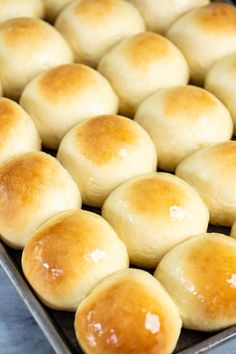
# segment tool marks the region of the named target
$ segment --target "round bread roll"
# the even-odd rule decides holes
[[[44,304],[53,309],[71,311],[75,311],[80,303],[96,283],[113,273],[129,266],[129,260],[125,245],[121,242],[112,228],[101,216],[84,210],[62,212],[48,221],[37,230],[27,244],[23,252],[22,263],[23,271],[28,281]]]
[[[43,4],[41,0],[0,0],[0,23],[4,22],[11,19],[23,17],[42,18],[44,14],[44,8]]]
[[[236,219],[236,146],[236,141],[224,142],[226,143],[215,144],[201,149],[187,157],[179,164],[176,170],[176,175],[185,180],[196,189],[206,204],[210,212],[210,222],[215,225],[227,226],[230,227]]]
[[[113,227],[119,236],[126,244],[131,261],[131,263],[144,268],[154,268],[165,254],[177,244],[189,238],[197,235],[201,233],[206,232],[209,219],[209,212],[197,193],[186,183],[175,176],[165,173],[153,173],[139,176],[128,181],[121,185],[111,193],[104,203],[102,211],[103,216]]]
[[[70,48],[62,36],[51,26],[42,20],[27,18],[20,18],[7,21],[0,25],[0,80],[3,86],[4,95],[13,99],[18,100],[26,84],[38,74],[47,69],[56,65],[73,62],[73,55]]]
[[[134,269],[126,269],[118,272],[108,277],[98,284],[84,301],[80,305],[76,313],[75,322],[75,330],[77,338],[83,350],[87,354],[116,354],[121,353],[128,354],[151,354],[155,353],[168,354],[172,353],[179,337],[182,323],[176,307],[172,300],[167,293],[155,278],[145,271]]]
[[[234,133],[236,136],[236,103],[235,99],[236,95],[236,54],[232,54],[225,57],[218,61],[208,72],[206,77],[205,86],[206,89],[211,92],[222,101],[229,110],[232,116],[234,123]]]
[[[26,112],[16,103],[6,98],[1,97],[0,100],[0,163],[6,160],[19,154],[35,150],[40,150],[41,146],[41,143],[38,132],[32,120]]]
[[[236,324],[236,309],[235,305],[236,293],[236,240],[221,234],[213,234],[204,234],[182,243],[170,251],[160,262],[155,273],[155,277],[159,280],[171,296],[178,308],[185,328],[203,331],[216,331],[230,326]]]
[[[190,10],[197,7],[203,6],[209,4],[210,0],[158,0],[128,0],[132,3],[137,7],[144,19],[147,29],[151,31],[160,33],[164,34],[170,25],[179,17]]]
[[[42,0],[44,4],[45,8],[45,19],[50,22],[53,23],[60,12],[68,5],[74,1],[75,0]]]
[[[157,156],[155,147],[151,139],[145,131],[135,122],[127,118],[116,115],[105,115],[95,117],[83,122],[67,133],[60,145],[57,157],[64,167],[68,170],[79,187],[81,192],[83,203],[92,206],[100,207],[106,198],[116,187],[130,178],[141,174],[155,171],[157,166]]]
[[[63,10],[56,21],[56,27],[62,34],[70,44],[74,52],[76,61],[95,67],[96,67],[100,60],[104,55],[109,50],[123,38],[145,31],[145,26],[142,18],[137,9],[131,4],[123,0],[77,0]]]
[[[120,99],[120,113],[133,118],[136,109],[141,102],[157,90],[162,88],[171,87],[188,83],[188,67],[185,59],[180,51],[169,41],[165,38],[155,33],[149,32],[145,32],[123,40],[113,49],[104,56],[99,65],[98,69],[110,82]]]
[[[78,64],[69,64],[58,66],[40,74],[26,86],[21,98],[20,103],[22,106],[30,115],[35,122],[43,142],[43,145],[49,148],[57,149],[65,133],[77,123],[91,116],[102,114],[116,113],[118,109],[118,99],[108,81],[99,73],[91,68]]]
[[[81,197],[78,188],[68,173],[53,156],[40,152],[29,152],[20,155],[5,162],[0,165],[0,232],[2,240],[8,245],[16,249],[22,249],[35,230],[51,217],[64,210],[81,208]]]
[[[167,37],[175,43],[182,51],[188,61],[190,68],[190,75],[193,82],[200,85],[204,83],[205,76],[210,67],[218,60],[227,55],[236,51],[236,8],[228,4],[220,3],[213,3],[207,6],[193,10],[183,16],[171,26],[167,33]]]
[[[230,115],[228,111],[218,99],[208,92],[200,88],[192,86],[180,86],[178,87],[160,90],[155,93],[144,101],[139,107],[135,116],[135,120],[148,132],[156,146],[158,152],[159,162],[159,166],[162,170],[169,171],[174,171],[177,166],[183,158],[202,147],[211,143],[215,143],[230,140],[233,133],[233,123]]]

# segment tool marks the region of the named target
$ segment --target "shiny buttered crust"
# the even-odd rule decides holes
[[[43,3],[45,7],[45,19],[50,22],[53,23],[60,12],[68,5],[74,1],[75,0],[41,0]]]
[[[87,66],[79,64],[68,64],[53,68],[39,75],[27,85],[22,95],[20,102],[22,106],[30,115],[35,122],[43,142],[43,145],[49,148],[57,149],[61,140],[68,130],[81,121],[92,116],[102,114],[110,114],[117,113],[118,107],[118,99],[111,86],[107,80],[99,73],[93,69]]]
[[[222,3],[214,3],[207,6],[193,10],[183,16],[171,26],[167,33],[167,37],[175,43],[180,48],[188,61],[190,68],[190,74],[192,82],[203,85],[206,74],[209,69],[215,62],[223,57],[236,51],[236,7]]]
[[[56,65],[73,62],[73,53],[69,46],[59,32],[55,30],[52,26],[42,20],[29,18],[20,18],[7,21],[0,25],[0,80],[3,87],[4,95],[13,99],[18,100],[26,84],[38,74],[47,69]]]
[[[169,354],[173,352],[180,334],[181,326],[181,320],[176,307],[172,300],[157,280],[151,275],[145,271],[134,269],[129,269],[118,272],[107,278],[98,284],[84,301],[80,305],[76,313],[75,322],[75,330],[78,341],[86,354],[118,354],[122,353],[127,354],[151,354],[155,353],[164,354]]]
[[[232,137],[233,131],[233,123],[230,114],[223,104],[215,97],[210,93],[200,88],[192,86],[180,86],[178,87],[160,90],[145,100],[140,106],[135,116],[135,120],[148,132],[156,146],[159,159],[159,166],[162,170],[169,171],[174,171],[177,166],[184,157],[208,144],[226,141]]]
[[[40,18],[42,18],[44,14],[44,8],[43,4],[41,0],[0,0],[0,23],[11,19],[23,17]]]
[[[40,150],[41,146],[41,142],[39,136],[39,134],[34,123],[30,117],[17,103],[6,98],[1,97],[0,100],[0,163],[4,161],[21,153],[37,150],[35,151]]]
[[[139,176],[128,181],[120,186],[112,192],[103,205],[102,214],[105,219],[113,226],[118,235],[126,244],[132,264],[144,267],[154,268],[165,254],[176,245],[185,240],[201,233],[206,232],[209,219],[209,212],[197,193],[187,183],[173,175],[165,173],[153,173]]]
[[[229,110],[232,116],[234,123],[234,133],[236,136],[236,99],[235,101],[236,93],[236,54],[232,54],[226,57],[225,57],[217,62],[208,72],[206,77],[205,86],[206,89],[211,92],[222,101]]]
[[[135,122],[127,118],[116,115],[105,115],[92,118],[78,125],[65,136],[59,148],[57,157],[64,167],[68,170],[79,187],[82,195],[83,204],[100,207],[106,198],[116,187],[130,178],[141,174],[155,171],[157,166],[157,156],[155,147],[151,139],[142,127]]]
[[[76,61],[95,67],[96,67],[102,57],[115,45],[122,39],[136,34],[145,31],[145,26],[142,18],[137,9],[131,4],[124,0],[77,0],[63,10],[56,21],[56,27],[62,34],[70,44],[74,52]]]
[[[42,152],[29,152],[8,160],[0,165],[0,231],[1,239],[8,245],[17,249],[22,249],[35,230],[51,217],[65,210],[74,209],[81,207],[81,198],[79,190],[69,174],[54,157]]]
[[[141,102],[157,90],[163,88],[186,84],[188,81],[189,69],[186,61],[179,49],[167,39],[160,35],[150,32],[145,32],[131,37],[122,41],[113,49],[104,56],[99,65],[98,69],[110,82],[120,99],[120,113],[133,118],[136,109]]]
[[[235,305],[236,297],[236,241],[230,237],[220,234],[205,234],[182,243],[170,251],[162,260],[156,269],[155,276],[162,284],[171,296],[178,308],[185,328],[203,331],[216,331],[230,326],[236,324],[236,309]]]
[[[151,31],[160,33],[164,34],[170,25],[178,18],[185,13],[191,10],[191,9],[209,4],[210,0],[158,0],[128,0],[132,3],[137,7],[144,19],[147,29]]]
[[[176,175],[183,179],[195,188],[206,204],[210,212],[210,222],[215,225],[228,226],[230,227],[236,219],[236,192],[235,188],[236,184],[236,142],[233,141],[212,145],[211,146],[203,148],[187,157],[180,163],[176,170]]]
[[[44,304],[54,309],[60,310],[75,311],[80,303],[88,293],[96,284],[107,276],[117,271],[129,267],[129,261],[125,245],[120,240],[110,225],[99,215],[83,210],[75,210],[62,213],[54,217],[44,224],[40,229],[35,232],[23,251],[22,263],[23,271],[28,281]]]

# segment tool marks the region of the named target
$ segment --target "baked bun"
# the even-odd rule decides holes
[[[232,116],[234,123],[234,133],[236,136],[236,103],[235,99],[236,95],[236,54],[232,54],[225,57],[218,61],[208,72],[206,77],[205,86],[206,89],[211,92],[222,101],[229,110]]]
[[[197,87],[191,86],[179,86],[177,87],[160,90],[145,100],[138,109],[135,116],[135,120],[148,132],[156,146],[158,152],[159,162],[159,167],[163,170],[170,171],[174,171],[177,166],[183,158],[202,147],[211,143],[215,143],[230,140],[233,133],[233,123],[229,112],[219,100],[207,91]]]
[[[131,263],[141,267],[150,268],[154,268],[165,254],[176,245],[185,240],[201,233],[206,232],[209,219],[209,212],[197,193],[186,183],[175,176],[165,173],[154,173],[139,176],[128,181],[121,185],[111,193],[104,203],[102,211],[103,216],[113,227],[119,236],[126,244],[131,261]]]
[[[66,65],[58,66],[42,73],[27,85],[21,97],[20,103],[25,110],[29,113],[36,124],[43,142],[44,146],[54,149],[58,148],[59,144],[65,133],[77,123],[89,117],[100,114],[116,113],[118,109],[118,99],[108,81],[99,73],[91,68],[78,64],[68,64]]]
[[[44,224],[35,232],[27,244],[23,252],[22,263],[23,271],[30,284],[44,304],[54,309],[70,311],[75,311],[80,303],[96,283],[113,273],[129,266],[129,260],[125,245],[121,242],[112,228],[101,216],[84,210],[77,210],[64,212],[54,217]]]
[[[16,103],[6,98],[1,97],[0,100],[0,163],[6,160],[19,154],[35,150],[40,150],[41,146],[41,143],[38,132],[32,120],[28,114]]]
[[[56,65],[67,63],[71,63],[73,59],[72,51],[62,36],[51,26],[42,20],[29,18],[20,18],[7,21],[0,25],[0,80],[3,86],[4,95],[13,99],[18,100],[26,84],[38,74],[47,69]]]
[[[106,198],[116,187],[130,178],[141,174],[155,171],[157,166],[157,156],[154,144],[144,129],[135,122],[127,118],[116,115],[104,115],[95,117],[81,123],[71,130],[64,138],[59,148],[57,157],[64,167],[68,170],[79,187],[81,192],[83,203],[92,206],[100,207]]]
[[[133,118],[135,110],[142,101],[157,90],[162,88],[171,87],[188,83],[188,66],[185,59],[180,51],[167,39],[155,33],[149,32],[145,32],[123,40],[113,49],[104,56],[99,65],[98,69],[110,82],[120,99],[120,113]]]
[[[134,269],[127,269],[116,273],[108,277],[98,284],[84,301],[80,305],[77,311],[75,319],[75,330],[77,338],[83,350],[87,354],[116,354],[121,353],[138,354],[151,354],[155,353],[168,354],[172,353],[176,345],[181,329],[181,320],[175,305],[167,293],[155,278],[145,271]]]
[[[187,157],[180,163],[176,170],[176,175],[185,180],[196,189],[206,204],[210,212],[210,222],[215,225],[227,226],[230,227],[236,219],[236,193],[235,189],[236,183],[236,141],[224,142],[226,143],[215,144],[201,149]]]
[[[2,240],[8,245],[17,249],[22,249],[31,236],[34,231],[48,219],[62,211],[81,207],[81,198],[78,188],[68,173],[53,156],[40,152],[29,152],[8,160],[0,165],[0,232]]]
[[[151,0],[128,0],[132,3],[137,7],[144,19],[147,29],[151,31],[160,33],[164,34],[170,25],[180,16],[194,8],[202,6],[209,4],[210,0],[158,0],[159,1]]]
[[[123,0],[77,0],[63,10],[57,19],[55,26],[62,34],[70,44],[74,52],[76,61],[95,67],[96,67],[100,60],[104,55],[109,50],[123,38],[145,31],[145,26],[142,18],[137,9],[131,4]]]
[[[15,18],[25,17],[38,18],[42,18],[44,14],[44,8],[43,4],[41,0],[0,0],[0,23]]]
[[[176,21],[170,28],[167,33],[167,37],[175,43],[180,48],[188,61],[190,68],[190,75],[193,82],[200,85],[204,83],[205,76],[210,67],[218,60],[227,55],[236,51],[236,8],[228,4],[220,3],[214,3],[191,11]]]
[[[50,22],[53,23],[60,12],[68,5],[74,1],[75,0],[42,0],[44,4],[45,8],[45,19]]]
[[[160,262],[155,273],[155,277],[159,280],[171,296],[178,308],[185,328],[203,331],[216,331],[230,326],[236,324],[235,294],[236,290],[236,240],[221,234],[204,234],[182,243],[170,251]]]

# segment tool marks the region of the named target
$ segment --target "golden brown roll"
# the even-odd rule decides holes
[[[176,44],[186,57],[190,67],[190,74],[192,81],[197,84],[203,85],[206,74],[209,69],[215,62],[223,57],[236,51],[236,8],[228,4],[220,3],[213,3],[209,5],[191,11],[176,21],[169,29],[167,33],[167,37]]]
[[[132,3],[137,7],[144,19],[147,29],[151,31],[165,34],[164,33],[173,22],[182,15],[194,8],[209,4],[210,0],[158,0],[159,1],[151,0],[128,0]]]
[[[135,269],[128,269],[116,273],[108,277],[98,284],[84,301],[80,305],[76,313],[75,322],[75,330],[77,338],[83,350],[87,354],[151,354],[155,353],[168,354],[172,353],[176,345],[181,329],[181,320],[175,305],[167,293],[156,279],[148,273],[144,271]]]
[[[63,10],[56,20],[55,26],[62,34],[70,44],[74,52],[76,61],[95,67],[104,55],[109,50],[122,39],[144,31],[145,27],[143,20],[137,9],[131,4],[123,0],[77,0]]]
[[[190,86],[179,86],[177,87],[160,90],[149,97],[141,104],[137,111],[134,119],[148,132],[156,146],[159,159],[159,166],[162,170],[169,171],[174,171],[177,166],[183,158],[202,147],[211,143],[215,143],[230,140],[233,133],[233,123],[230,114],[223,104],[218,99],[208,92],[198,87]]]
[[[30,117],[17,103],[6,98],[1,97],[0,100],[0,163],[10,158],[22,153],[35,150],[40,150],[41,146],[41,143],[38,132],[34,123]]]
[[[62,141],[59,148],[57,157],[64,167],[68,170],[79,187],[81,192],[83,203],[88,205],[100,207],[109,193],[122,183],[132,177],[149,172],[155,172],[157,165],[157,156],[154,144],[144,129],[135,122],[127,118],[116,115],[104,115],[95,117],[83,122],[68,132]]]
[[[60,12],[68,5],[74,1],[75,0],[42,0],[43,3],[45,7],[45,19],[50,22],[53,23]]]
[[[0,0],[0,23],[14,18],[27,17],[38,18],[42,18],[44,14],[44,8],[43,4],[41,0]]]
[[[18,100],[26,84],[38,74],[47,69],[56,65],[73,62],[73,54],[69,46],[61,35],[51,26],[47,23],[38,19],[26,18],[20,18],[7,21],[0,25],[0,80],[3,87],[4,95],[13,99]]]
[[[116,113],[118,109],[118,99],[108,81],[99,73],[93,69],[87,66],[78,64],[67,64],[50,69],[44,72],[39,75],[27,85],[22,95],[20,102],[22,106],[30,115],[35,122],[43,142],[43,145],[49,148],[57,149],[65,133],[77,123],[94,115]]]
[[[2,240],[8,245],[17,249],[22,249],[35,230],[51,217],[65,210],[81,208],[81,200],[80,193],[78,188],[68,173],[53,156],[40,152],[28,152],[30,153],[20,154],[16,157],[8,160],[0,165],[0,232]]]
[[[236,194],[235,190],[236,178],[236,141],[231,141],[223,143],[210,145],[210,146],[200,149],[184,159],[178,166],[176,170],[176,175],[183,179],[195,188],[206,204],[210,212],[210,222],[215,225],[228,226],[230,227],[236,219]]]
[[[121,242],[112,228],[101,216],[84,210],[76,210],[62,213],[52,218],[37,230],[27,244],[23,252],[22,263],[23,271],[28,281],[44,304],[54,309],[70,311],[75,311],[80,303],[96,283],[113,273],[129,266],[129,260],[125,245]]]
[[[216,331],[230,326],[236,324],[236,309],[235,305],[236,297],[236,240],[221,234],[215,234],[204,234],[182,243],[171,250],[160,262],[155,273],[155,277],[159,280],[171,296],[178,308],[185,328],[203,331]]]
[[[120,99],[120,113],[129,117],[133,117],[136,109],[141,102],[157,90],[163,88],[186,84],[188,81],[188,66],[184,57],[180,51],[167,39],[155,33],[149,32],[145,32],[125,39],[104,56],[99,64],[98,69],[110,82]]]
[[[165,254],[176,245],[185,240],[201,233],[206,232],[209,219],[209,212],[199,196],[187,183],[173,175],[165,173],[155,173],[138,176],[124,183],[112,192],[106,200],[103,206],[102,215],[113,227],[121,239],[126,244],[130,258],[132,264],[147,268],[154,268]]]

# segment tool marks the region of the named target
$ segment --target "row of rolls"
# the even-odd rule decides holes
[[[231,139],[236,130],[236,8],[226,4],[195,0],[177,1],[125,0],[28,1],[0,0],[0,79],[3,97],[0,98],[0,230],[1,238],[10,248],[23,249],[22,266],[25,277],[43,303],[53,309],[67,311],[76,311],[75,330],[78,341],[86,354],[169,354],[174,350],[182,327],[202,331],[216,331],[236,324],[236,142]],[[231,227],[231,237],[218,233],[207,233],[209,222],[213,225]]]

